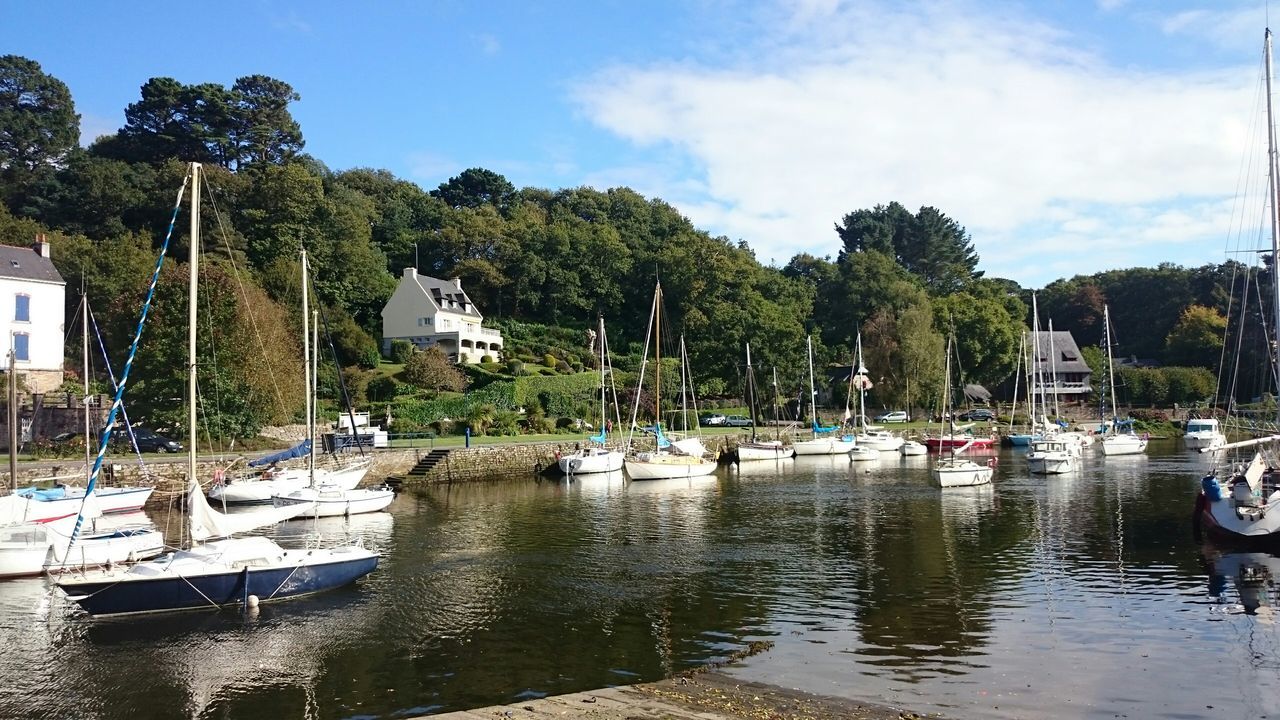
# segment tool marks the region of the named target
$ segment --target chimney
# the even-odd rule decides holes
[[[416,268],[409,267],[411,268],[405,268],[403,272],[403,277],[411,279],[417,277]]]
[[[460,278],[455,277],[451,279],[451,280],[457,289],[460,290],[462,289],[462,283]]]
[[[35,243],[32,249],[44,258],[50,258],[50,244],[43,233],[37,233],[35,239]]]

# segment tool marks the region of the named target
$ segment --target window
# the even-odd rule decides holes
[[[13,344],[16,360],[21,361],[29,361],[29,335],[25,333],[15,333],[13,337]]]
[[[30,322],[30,296],[23,294],[19,294],[15,296],[15,321],[20,322]]]

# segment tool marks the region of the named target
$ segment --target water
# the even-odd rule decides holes
[[[930,488],[926,459],[894,457],[869,465],[818,457],[732,470],[704,480],[627,483],[618,477],[559,482],[508,482],[440,488],[397,498],[389,513],[322,522],[318,530],[331,538],[359,532],[387,551],[382,567],[356,587],[262,608],[256,615],[204,612],[113,621],[87,621],[41,580],[0,583],[0,718],[395,718],[656,679],[668,673],[724,658],[757,639],[775,646],[729,670],[746,679],[968,718],[1140,717],[1253,718],[1280,714],[1280,633],[1274,623],[1276,591],[1261,578],[1240,588],[1241,568],[1280,567],[1280,558],[1220,553],[1193,543],[1188,525],[1193,497],[1208,459],[1154,445],[1149,456],[1089,460],[1074,476],[1029,477],[1019,455],[1002,453],[992,488]],[[275,531],[282,544],[302,544],[314,524],[294,521]]]

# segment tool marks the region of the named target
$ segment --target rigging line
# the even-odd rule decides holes
[[[353,408],[343,375],[343,368],[338,358],[336,349],[331,336],[326,311],[317,294],[314,303],[319,310],[322,324],[325,332],[325,339],[329,346],[336,370],[337,378],[343,401],[347,410],[351,426],[351,436],[361,456],[365,455],[357,432]],[[337,448],[335,441],[334,447],[335,457]],[[311,393],[311,388],[308,388],[307,392]]]
[[[213,374],[213,397],[214,410],[217,418],[221,419],[221,388],[216,340],[217,328],[213,320],[213,311],[208,282],[203,282],[199,288],[202,292],[205,309],[204,318],[207,324],[208,347]],[[200,394],[198,398],[202,415],[203,426],[210,453],[215,453],[214,441],[209,418],[209,414],[205,407],[204,395]],[[221,446],[222,437],[220,432],[218,440],[219,444],[216,452],[220,454],[226,449]],[[202,247],[192,249],[206,257]],[[201,263],[201,270],[205,270],[206,263]]]
[[[122,401],[121,409],[127,433],[130,439],[130,446],[133,450],[138,461],[142,477],[149,482],[154,482],[140,452],[126,408]],[[113,392],[117,389],[118,385],[108,356],[102,338],[96,319],[91,307],[88,307],[88,313],[90,322],[101,353],[104,359],[104,365],[107,370]]]
[[[235,261],[233,252],[222,219],[220,212],[213,197],[213,193],[221,190],[213,185],[212,190],[208,195],[219,231],[219,235],[225,245],[228,256],[227,260],[231,267],[236,284],[245,305],[256,340],[263,357],[268,357],[266,347],[254,313],[241,277],[241,272]],[[268,374],[271,380],[277,404],[277,408],[282,415],[288,415],[289,411],[283,395],[274,373],[270,371],[270,364]]]
[[[110,437],[110,430],[123,404],[123,397],[128,379],[152,302],[179,212],[182,199],[193,176],[189,171],[178,191],[171,218],[157,258],[135,332],[109,414],[99,441],[99,447],[80,508],[77,514],[68,550],[73,547],[83,524],[85,503],[94,490],[106,452]]]

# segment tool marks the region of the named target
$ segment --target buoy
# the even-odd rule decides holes
[[[250,594],[247,598],[247,607],[251,609],[256,609],[259,605],[259,600],[258,596]]]

